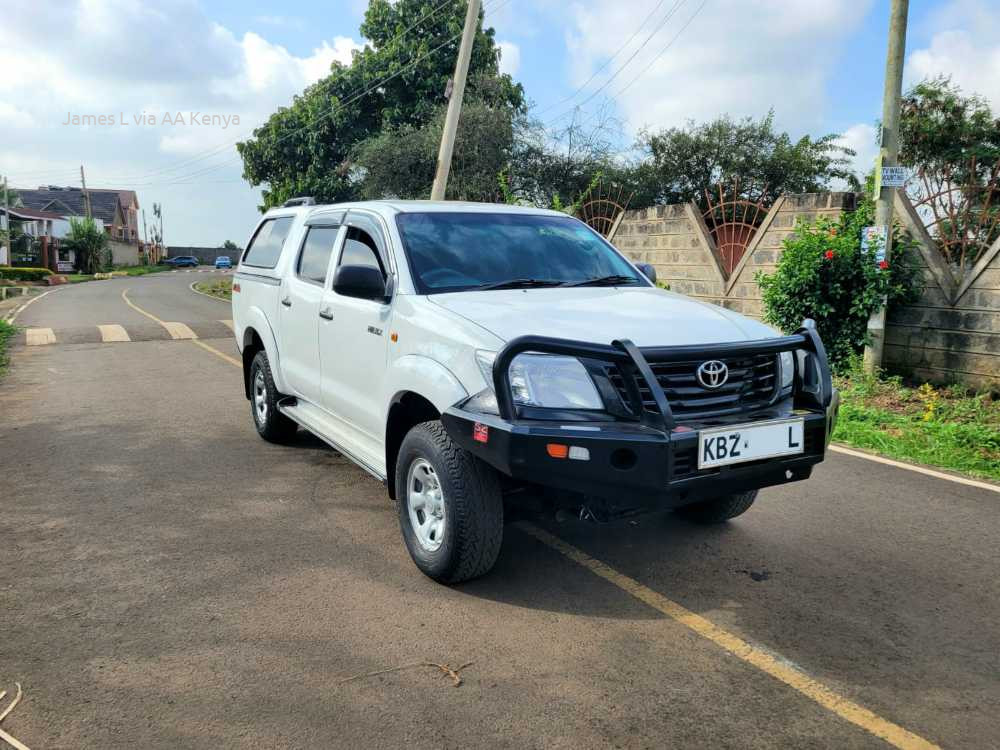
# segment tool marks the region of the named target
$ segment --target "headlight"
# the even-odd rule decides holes
[[[794,378],[794,357],[791,351],[780,352],[780,356],[779,365],[780,363],[781,390],[783,391],[792,387]]]
[[[509,369],[509,377],[513,402],[523,405],[550,408],[589,409],[601,410],[605,407],[588,373],[580,361],[573,357],[526,353],[515,357]],[[489,387],[493,387],[492,369],[496,354],[492,352],[476,351],[476,360]]]

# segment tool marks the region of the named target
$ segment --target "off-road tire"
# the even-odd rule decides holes
[[[697,523],[706,524],[714,524],[721,523],[738,516],[747,511],[754,502],[758,493],[757,489],[741,493],[737,493],[699,502],[679,508],[676,513]]]
[[[270,366],[266,353],[262,350],[256,354],[251,364],[250,373],[251,394],[250,403],[251,415],[258,434],[267,441],[280,444],[290,442],[296,434],[297,424],[279,411],[276,404],[282,396],[275,386]],[[266,414],[262,420],[258,411],[255,399],[255,385],[258,372],[263,374],[265,393]]]
[[[498,474],[495,470],[454,443],[439,420],[415,425],[403,439],[397,458],[395,475],[397,506],[403,539],[414,562],[423,573],[440,583],[453,584],[479,577],[490,571],[499,556],[503,535],[503,502]],[[432,465],[441,484],[444,496],[446,522],[443,542],[437,550],[430,552],[421,546],[412,527],[407,504],[407,483],[410,464],[421,457]]]

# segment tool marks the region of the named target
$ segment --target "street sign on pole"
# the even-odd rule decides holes
[[[901,166],[881,166],[881,187],[888,188],[899,188],[904,186],[908,176],[906,168]]]

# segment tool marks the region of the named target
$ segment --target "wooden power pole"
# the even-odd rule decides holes
[[[433,183],[431,200],[444,200],[448,181],[458,123],[461,112],[467,75],[477,26],[481,0],[469,0],[455,71],[452,91],[448,106],[438,157],[436,175]]]
[[[897,166],[899,147],[899,132],[900,106],[908,10],[908,0],[892,0],[891,7],[886,68],[884,85],[879,170],[884,166]],[[867,328],[870,341],[864,352],[864,367],[869,374],[881,367],[885,342],[886,300],[882,299],[880,306],[870,317]],[[897,187],[883,186],[880,172],[876,177],[876,184],[880,186],[876,201],[876,226],[885,229],[885,262],[891,262],[893,204]]]
[[[83,196],[86,214],[88,219],[92,218],[92,213],[90,197],[86,185],[84,169],[83,165],[81,165],[80,169],[82,188],[82,194]]]

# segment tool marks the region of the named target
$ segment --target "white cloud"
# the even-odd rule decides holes
[[[198,0],[166,0],[155,3],[136,3],[131,0],[76,0],[58,3],[18,4],[6,8],[0,34],[0,152],[0,160],[18,188],[44,184],[77,184],[80,162],[86,165],[89,186],[137,188],[142,206],[161,201],[169,220],[167,241],[177,244],[216,244],[227,238],[242,242],[255,219],[259,193],[241,180],[242,165],[232,144],[246,137],[278,107],[289,104],[293,96],[326,74],[335,60],[347,64],[360,44],[345,35],[322,41],[310,54],[298,55],[252,31],[239,37],[207,16]],[[66,125],[67,113],[115,116],[115,125],[86,127]],[[190,124],[191,113],[218,117],[208,123]],[[163,123],[165,113],[184,115],[184,124]],[[58,40],[50,34],[53,28],[61,29]]]
[[[858,123],[845,130],[835,141],[837,145],[851,149],[856,153],[852,160],[852,169],[862,183],[865,176],[872,168],[879,149],[876,141],[877,137],[877,130],[872,124]]]
[[[497,42],[501,55],[499,67],[501,73],[505,73],[515,77],[520,68],[520,62],[521,56],[520,47],[514,42],[501,40]]]
[[[835,62],[846,37],[862,20],[873,0],[833,0],[819,4],[812,0],[714,0],[695,13],[700,4],[684,3],[601,94],[615,98],[630,129],[681,125],[689,119],[706,120],[727,112],[734,116],[761,115],[773,108],[782,127],[805,130],[822,126],[826,112],[825,83],[835,72]],[[567,35],[571,80],[579,87],[609,58],[622,49],[646,15],[627,3],[607,3],[600,0],[579,0],[567,11],[573,27]],[[587,89],[594,90],[624,64],[657,27],[673,3],[666,3]],[[645,69],[638,81],[622,92]]]
[[[925,78],[947,75],[967,93],[977,93],[989,99],[994,108],[1000,109],[1000,7],[982,0],[958,0],[946,4],[930,15],[928,25],[935,30],[927,47],[913,50],[907,57],[905,72],[906,86],[911,85]]]

